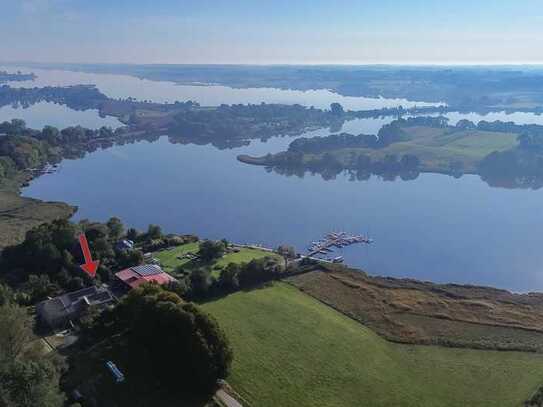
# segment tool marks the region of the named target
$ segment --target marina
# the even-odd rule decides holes
[[[44,166],[36,168],[30,168],[26,170],[26,171],[30,173],[34,176],[38,176],[46,174],[53,174],[57,172],[60,168],[60,164],[45,164]]]
[[[539,249],[537,231],[543,229],[543,217],[537,215],[543,199],[543,190],[491,188],[477,176],[466,175],[459,179],[439,174],[421,174],[416,180],[391,182],[372,177],[366,181],[353,182],[348,174],[339,174],[335,180],[326,181],[317,175],[306,174],[303,178],[285,176],[256,167],[244,167],[234,158],[241,153],[265,152],[275,140],[279,143],[290,139],[277,137],[265,143],[257,141],[246,147],[222,151],[210,146],[172,144],[164,137],[152,143],[134,142],[88,153],[83,159],[61,161],[59,172],[31,179],[29,187],[23,189],[23,195],[47,201],[63,201],[78,207],[73,221],[87,218],[107,221],[112,214],[120,215],[129,226],[144,230],[150,222],[158,224],[169,233],[194,233],[207,238],[259,244],[271,248],[284,244],[292,245],[298,253],[306,255],[312,242],[320,240],[330,231],[342,231],[374,238],[375,245],[351,245],[319,257],[344,256],[344,264],[387,276],[481,285],[493,285],[518,291],[527,291],[542,286],[540,266],[543,262],[543,252]],[[133,174],[137,174],[149,191],[144,194],[133,186]],[[282,215],[262,217],[262,210]],[[513,267],[522,267],[523,273],[510,273]],[[492,212],[487,208],[495,202],[501,202]],[[82,185],[86,185],[94,191],[90,194]],[[398,196],[403,205],[397,206]],[[217,200],[225,203],[217,206]]]
[[[324,256],[326,260],[335,263],[339,263],[343,262],[343,256],[329,257],[327,256],[334,251],[334,248],[338,249],[355,244],[372,244],[374,240],[366,236],[358,235],[351,235],[346,232],[328,232],[324,238],[318,241],[313,241],[309,247],[307,257]]]

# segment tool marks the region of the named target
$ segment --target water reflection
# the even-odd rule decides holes
[[[126,98],[131,97],[140,100],[150,100],[158,103],[191,100],[207,106],[216,106],[222,104],[256,104],[261,103],[298,104],[328,109],[331,103],[338,102],[342,104],[344,108],[354,110],[366,110],[401,106],[408,107],[417,106],[421,107],[434,105],[433,103],[415,102],[401,99],[372,98],[343,96],[323,89],[304,91],[269,88],[256,88],[238,89],[216,85],[179,85],[172,82],[147,80],[125,75],[101,74],[96,74],[57,70],[49,70],[19,67],[0,67],[9,71],[20,70],[24,72],[33,71],[38,77],[33,81],[9,82],[11,87],[27,87],[62,86],[82,84],[95,84],[103,93],[112,98]]]
[[[337,229],[370,234],[377,242],[370,247],[345,248],[342,253],[348,263],[364,268],[371,273],[436,281],[481,284],[525,291],[543,289],[543,279],[538,271],[543,261],[543,253],[539,248],[538,232],[543,226],[543,217],[539,216],[543,191],[511,190],[491,188],[477,176],[464,176],[460,179],[436,174],[423,174],[408,182],[386,182],[375,176],[364,177],[364,182],[352,182],[352,174],[338,173],[334,182],[324,182],[320,176],[284,177],[236,161],[236,155],[250,148],[264,148],[257,142],[247,147],[219,150],[211,146],[173,145],[164,136],[154,143],[138,142],[96,151],[79,160],[64,160],[59,171],[36,179],[24,191],[24,195],[47,200],[61,200],[80,207],[75,219],[87,218],[103,220],[117,214],[129,225],[143,228],[149,223],[158,223],[170,232],[194,233],[211,238],[227,238],[233,241],[261,243],[272,247],[287,241],[303,251],[309,242],[331,230]]]
[[[311,138],[314,137],[325,137],[331,134],[335,134],[343,132],[355,135],[362,134],[377,134],[383,126],[390,123],[397,118],[392,116],[383,117],[356,119],[343,122],[343,126],[339,129],[333,129],[325,127],[308,131],[300,136],[289,136],[275,137],[255,143],[247,143],[248,148],[244,149],[242,154],[246,154],[256,156],[260,156],[270,153],[275,153],[287,150],[290,143],[299,137]],[[497,120],[506,121],[514,121],[518,124],[539,124],[543,125],[543,116],[538,115],[531,113],[524,113],[508,114],[504,112],[496,112],[486,115],[475,113],[464,114],[456,112],[450,112],[443,115],[449,119],[449,124],[454,125],[460,120],[467,119],[477,123],[482,120],[491,121]]]
[[[80,125],[86,128],[97,129],[103,126],[107,126],[114,129],[123,125],[114,117],[100,117],[97,110],[91,109],[84,111],[78,111],[71,109],[64,105],[46,102],[40,102],[26,107],[18,106],[6,106],[0,107],[0,122],[7,121],[14,119],[20,119],[24,120],[29,128],[40,129],[47,125],[51,125],[60,129],[72,126]]]
[[[224,150],[191,144],[173,145],[164,137],[153,143],[125,141],[123,145],[104,144],[83,158],[63,161],[58,172],[37,178],[24,191],[24,195],[47,200],[61,200],[80,207],[75,219],[89,218],[103,221],[116,214],[131,226],[144,228],[150,223],[160,224],[166,231],[198,234],[205,237],[264,244],[271,247],[288,242],[303,251],[309,242],[334,229],[370,234],[376,241],[376,245],[345,248],[341,254],[349,264],[361,267],[374,274],[447,282],[482,284],[522,291],[543,290],[543,275],[540,270],[543,259],[538,232],[543,226],[543,217],[539,216],[543,195],[543,191],[491,188],[477,176],[464,176],[460,179],[436,174],[374,176],[367,172],[326,174],[335,182],[326,182],[319,176],[304,172],[301,176],[282,177],[258,167],[245,165],[235,159],[238,154],[260,155],[286,150],[293,137],[275,137],[265,141],[245,141],[239,146]],[[16,84],[12,86],[34,86],[96,83],[109,96],[159,100],[194,99],[204,104],[260,102],[263,97],[268,102],[300,103],[305,100],[314,105],[340,101],[336,95],[323,92],[310,93],[270,90],[234,90],[222,87],[180,87],[171,83],[145,81],[118,75],[97,75],[68,72],[43,71],[36,82]],[[84,118],[47,110],[61,107],[38,104],[24,111],[0,110],[4,120],[25,112],[30,128],[51,124],[61,127],[82,123]],[[303,137],[324,136],[339,130],[354,134],[375,134],[395,117],[346,121],[341,129],[320,129],[305,133]],[[506,114],[502,112],[486,115],[447,113],[452,125],[461,119],[515,121],[520,124],[543,123],[542,116],[524,113]],[[492,181],[493,185],[513,185],[507,180]],[[97,127],[103,123],[89,121],[85,127]]]

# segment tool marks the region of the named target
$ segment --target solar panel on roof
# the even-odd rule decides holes
[[[72,302],[72,303],[85,296],[91,295],[96,293],[97,291],[96,287],[92,286],[90,287],[84,288],[80,290],[70,293],[67,294],[69,301]]]
[[[156,265],[144,265],[140,266],[132,267],[131,269],[135,272],[141,276],[145,277],[146,276],[153,276],[151,275],[161,274],[162,272],[161,268]]]
[[[90,299],[88,300],[94,303],[103,302],[111,299],[112,298],[110,293],[107,291],[102,291],[104,292],[99,292],[88,297],[86,298]]]

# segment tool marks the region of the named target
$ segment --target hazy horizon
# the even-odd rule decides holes
[[[498,4],[487,0],[477,2],[459,1],[452,4],[418,0],[407,3],[399,0],[365,1],[346,0],[334,3],[317,0],[254,2],[245,0],[227,1],[121,0],[112,4],[104,0],[85,2],[81,0],[23,0],[19,2],[0,0],[0,9],[11,18],[0,25],[0,34],[11,40],[0,45],[0,60],[7,62],[19,61],[49,63],[209,64],[292,65],[529,65],[543,64],[543,55],[534,55],[534,50],[541,48],[543,14],[537,2],[528,0],[502,2]]]
[[[398,61],[399,62],[377,62],[373,63],[367,62],[336,62],[330,63],[322,62],[310,63],[312,62],[270,63],[252,63],[248,62],[230,63],[194,63],[188,62],[184,63],[170,62],[116,62],[78,61],[71,61],[67,62],[59,61],[15,60],[4,60],[0,59],[0,65],[42,65],[46,66],[61,65],[102,65],[153,66],[234,66],[277,67],[313,66],[326,67],[426,67],[465,67],[469,68],[486,67],[526,67],[543,68],[543,62],[483,62],[479,63],[475,62],[452,62],[448,63],[432,62],[414,62],[410,63]]]

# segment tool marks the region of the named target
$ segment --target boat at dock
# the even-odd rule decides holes
[[[334,248],[340,249],[355,244],[368,244],[373,243],[373,239],[362,235],[351,235],[345,232],[330,232],[325,235],[325,238],[317,241],[313,241],[309,246],[309,251],[308,256],[323,255],[333,252]],[[343,261],[343,256],[338,256],[338,257],[326,260],[338,263]]]

